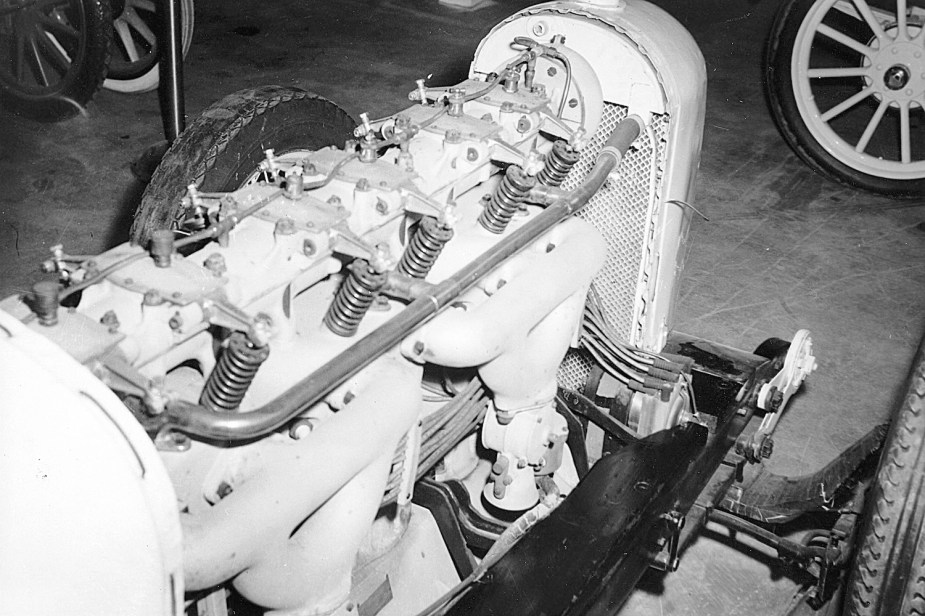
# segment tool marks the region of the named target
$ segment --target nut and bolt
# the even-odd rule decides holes
[[[34,283],[32,291],[32,310],[38,318],[40,324],[44,326],[52,326],[58,324],[59,292],[59,284],[55,281],[47,280]]]
[[[110,334],[114,334],[117,333],[120,327],[120,323],[116,313],[112,310],[105,312],[100,319],[100,323],[107,328]]]
[[[311,421],[305,417],[301,419],[297,420],[290,426],[289,435],[293,440],[300,440],[308,436],[313,430],[313,425]]]
[[[474,162],[479,159],[479,154],[476,148],[471,148],[471,147],[467,149],[466,158],[469,162]]]
[[[214,277],[221,277],[227,270],[226,262],[222,254],[214,253],[205,259],[204,266]]]
[[[445,139],[446,143],[451,144],[457,144],[462,142],[462,136],[460,131],[456,129],[451,129],[446,132]]]
[[[775,387],[772,386],[767,399],[768,410],[775,412],[779,410],[783,403],[783,392]]]
[[[303,243],[303,254],[310,257],[315,255],[317,252],[317,248],[314,242],[309,239],[305,239]]]
[[[517,131],[522,134],[528,132],[532,127],[532,123],[527,116],[521,116],[517,123],[516,128]]]
[[[183,321],[182,317],[178,311],[169,319],[168,324],[172,331],[177,331],[181,329],[183,325]]]
[[[150,289],[145,292],[143,298],[143,305],[148,306],[157,306],[162,305],[165,301],[160,292],[156,289]]]
[[[287,173],[286,178],[286,196],[290,199],[295,200],[300,198],[303,196],[304,188],[304,179],[301,171],[298,170]]]
[[[765,435],[762,439],[760,444],[758,453],[761,459],[766,459],[770,458],[773,453],[774,443],[773,438],[769,435]]]
[[[363,177],[358,180],[356,184],[356,190],[363,191],[368,191],[370,188],[370,183],[367,178]],[[339,203],[339,198],[338,201]]]
[[[166,268],[171,266],[171,257],[174,251],[174,235],[172,231],[164,229],[159,229],[152,233],[150,245],[150,254],[153,259],[156,266],[160,268]]]
[[[296,227],[295,222],[292,218],[284,217],[277,220],[274,231],[274,235],[286,236],[296,234]]]

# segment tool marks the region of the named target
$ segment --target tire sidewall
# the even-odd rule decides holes
[[[176,228],[183,213],[180,201],[190,183],[205,191],[233,191],[240,187],[253,173],[264,158],[266,149],[273,149],[278,156],[296,150],[316,150],[330,145],[342,146],[351,135],[355,123],[346,112],[327,100],[299,89],[276,86],[267,86],[230,95],[209,108],[183,133],[167,152],[151,179],[136,213],[131,232],[132,241],[144,245],[153,230],[160,228]]]

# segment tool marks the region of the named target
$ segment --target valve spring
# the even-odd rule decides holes
[[[557,187],[561,185],[574,165],[577,163],[580,157],[580,153],[573,148],[566,142],[562,140],[558,140],[554,144],[552,148],[546,156],[544,167],[537,175],[537,181],[542,184],[552,187]]]
[[[269,356],[269,346],[254,346],[242,332],[233,332],[229,338],[227,345],[207,381],[201,396],[200,404],[215,412],[231,412],[239,407],[260,366]]]
[[[527,175],[519,166],[510,165],[478,219],[481,226],[490,232],[498,234],[503,233],[506,227],[530,191],[536,185],[536,178]]]
[[[396,268],[398,272],[412,277],[422,279],[426,277],[444,247],[454,235],[453,229],[431,217],[424,217],[420,222],[416,231],[409,242]]]
[[[323,320],[328,329],[338,335],[345,337],[353,336],[356,332],[360,322],[372,304],[378,292],[385,284],[387,277],[386,272],[378,273],[371,269],[368,262],[358,258],[349,267],[350,273],[345,279],[339,289]]]

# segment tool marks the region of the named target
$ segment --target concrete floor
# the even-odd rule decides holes
[[[761,47],[777,4],[752,0],[658,1],[690,29],[706,56],[709,79],[707,118],[696,205],[710,220],[693,222],[693,246],[682,282],[677,329],[749,350],[769,335],[789,338],[800,327],[813,330],[819,367],[782,422],[772,463],[775,472],[798,474],[813,471],[887,415],[925,325],[925,212],[922,202],[896,202],[856,192],[818,177],[792,154],[775,130],[762,95]],[[477,11],[461,13],[435,5],[433,0],[341,0],[336,4],[318,3],[197,0],[195,41],[186,64],[186,105],[190,118],[216,99],[238,89],[271,83],[299,86],[333,99],[354,115],[367,110],[372,118],[399,109],[416,79],[433,72],[431,83],[451,83],[464,77],[474,48],[489,27],[528,2],[492,3]],[[128,167],[144,148],[163,137],[156,94],[126,95],[102,91],[82,117],[50,126],[0,114],[0,297],[27,290],[51,244],[64,243],[70,254],[94,254],[126,239],[127,225],[143,190]],[[649,579],[621,613],[628,614],[720,615],[746,613],[769,616],[782,614],[796,585],[771,559],[732,548],[720,533],[702,536],[684,558],[679,571],[663,579]],[[252,36],[239,35],[241,25],[260,29]]]

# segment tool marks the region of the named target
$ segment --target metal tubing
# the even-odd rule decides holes
[[[182,402],[170,404],[160,418],[159,430],[174,430],[202,438],[229,441],[251,440],[269,434],[303,411],[317,403],[344,381],[359,372],[384,353],[394,347],[416,327],[426,322],[502,263],[529,245],[547,231],[584,207],[604,183],[645,126],[638,116],[630,116],[617,125],[598,157],[594,167],[580,186],[557,201],[452,276],[409,304],[403,311],[304,378],[280,396],[255,410],[236,414],[216,414],[201,406]]]
[[[185,128],[185,110],[183,84],[182,29],[180,10],[180,0],[162,0],[161,5],[163,10],[164,22],[160,40],[162,47],[159,66],[160,76],[160,93],[162,113],[166,138],[171,144]]]

